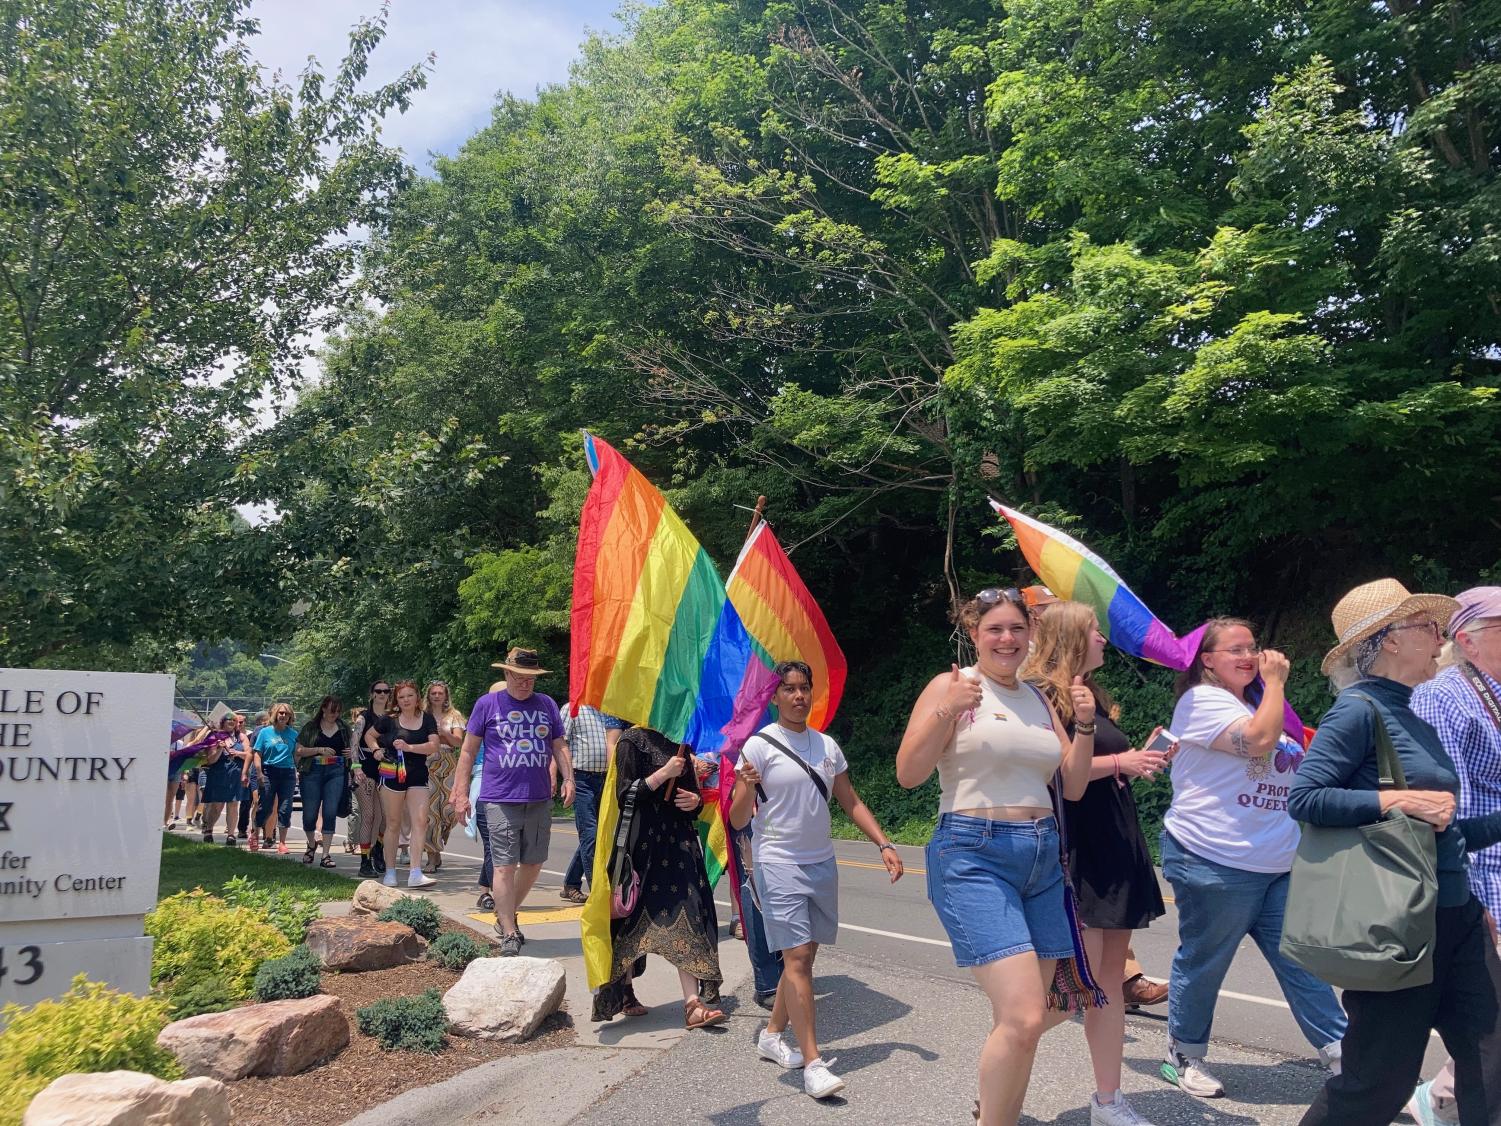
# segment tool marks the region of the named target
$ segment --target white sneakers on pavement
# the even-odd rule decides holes
[[[1188,1057],[1179,1052],[1175,1045],[1170,1045],[1169,1051],[1160,1068],[1162,1077],[1188,1094],[1201,1098],[1222,1098],[1225,1093],[1223,1085],[1207,1068],[1203,1057]]]
[[[383,886],[390,887],[394,887],[398,886],[396,873],[393,867],[388,867],[382,879]]]
[[[836,1095],[845,1090],[846,1084],[844,1080],[830,1072],[829,1065],[835,1061],[831,1059],[827,1061],[820,1057],[805,1064],[803,1070],[804,1093],[815,1099],[824,1099]]]
[[[771,1034],[768,1027],[763,1029],[758,1036],[757,1044],[758,1052],[761,1058],[773,1061],[785,1069],[795,1069],[804,1067],[804,1061],[800,1051],[786,1042],[781,1034]]]
[[[1146,1119],[1142,1118],[1126,1100],[1121,1090],[1117,1089],[1114,1093],[1112,1103],[1101,1103],[1096,1095],[1091,1095],[1090,1104],[1090,1126],[1153,1126]]]
[[[409,872],[409,877],[406,885],[410,888],[419,888],[429,886],[437,882],[434,878],[426,876],[420,868],[411,868]]]

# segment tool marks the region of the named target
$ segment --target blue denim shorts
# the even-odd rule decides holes
[[[983,965],[1019,953],[1034,951],[1041,960],[1071,957],[1074,953],[1064,896],[1065,892],[1056,819],[1050,815],[1033,821],[1011,822],[948,813],[943,814],[926,848],[927,893],[950,939],[959,968]]]

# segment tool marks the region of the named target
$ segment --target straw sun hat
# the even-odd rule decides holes
[[[1459,605],[1452,597],[1435,594],[1412,594],[1396,579],[1382,579],[1355,588],[1342,597],[1333,609],[1331,616],[1338,643],[1326,654],[1320,670],[1326,675],[1359,643],[1385,627],[1412,615],[1420,613],[1428,614],[1437,622],[1446,622]]]

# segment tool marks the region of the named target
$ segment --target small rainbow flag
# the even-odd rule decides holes
[[[1102,634],[1116,647],[1126,653],[1177,670],[1188,668],[1196,654],[1203,627],[1181,638],[1155,617],[1106,561],[1065,533],[992,500],[990,505],[1011,525],[1022,553],[1043,583],[1060,599],[1083,602],[1095,609]]]

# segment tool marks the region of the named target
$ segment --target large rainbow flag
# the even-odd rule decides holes
[[[1011,525],[1025,559],[1041,580],[1058,598],[1082,602],[1094,608],[1102,634],[1116,647],[1126,653],[1175,670],[1188,669],[1197,654],[1205,626],[1201,626],[1180,638],[1149,610],[1106,561],[1068,534],[993,500],[991,507]],[[1305,748],[1311,735],[1289,703],[1284,702],[1284,731]]]

